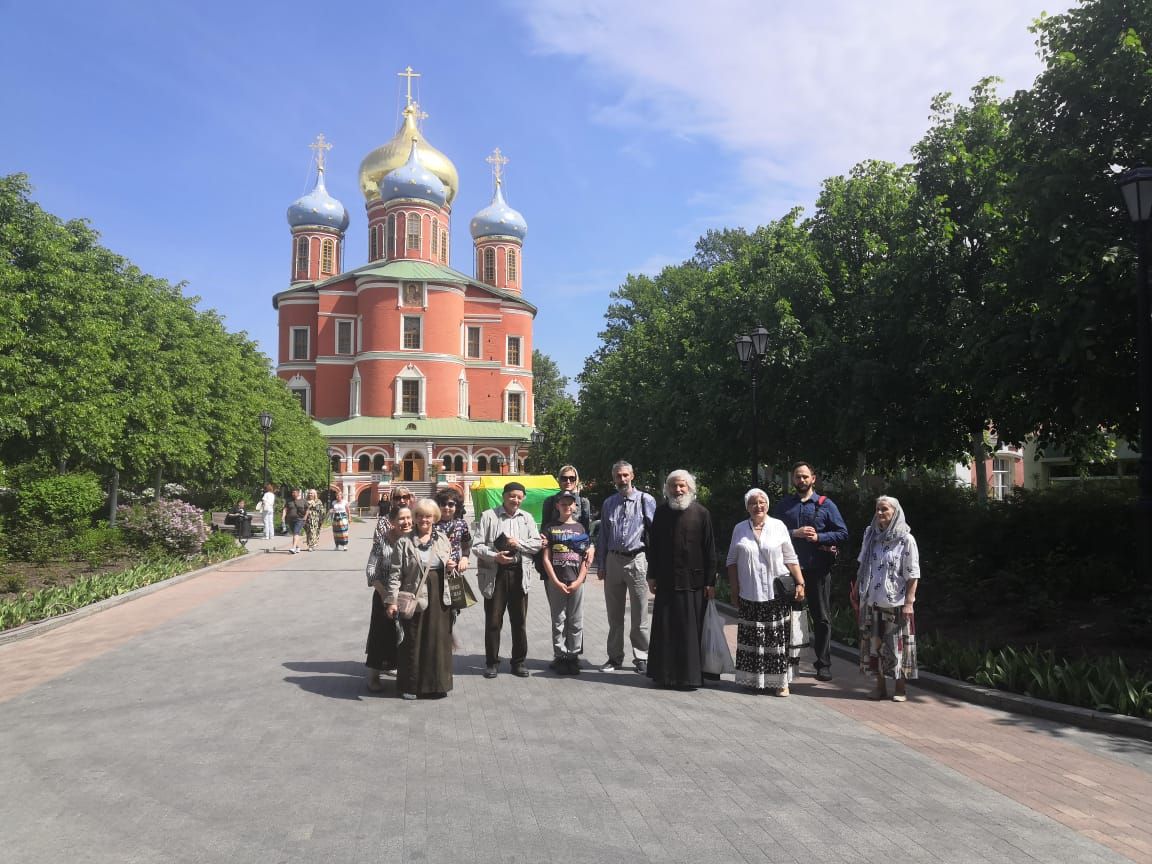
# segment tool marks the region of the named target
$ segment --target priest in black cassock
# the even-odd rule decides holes
[[[696,501],[696,480],[688,471],[678,470],[669,474],[665,484],[665,502],[657,507],[647,546],[649,587],[655,595],[651,624],[647,674],[657,686],[692,690],[703,685],[701,638],[705,611],[714,594],[716,571],[715,541],[709,511]]]

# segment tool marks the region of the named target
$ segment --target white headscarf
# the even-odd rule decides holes
[[[907,523],[900,502],[896,498],[889,496],[879,496],[875,503],[886,502],[893,508],[894,513],[886,530],[879,527],[879,517],[875,514],[866,533],[865,541],[859,557],[858,577],[861,585],[866,584],[869,573],[869,566],[874,548],[878,545],[890,546],[904,539],[911,531]]]

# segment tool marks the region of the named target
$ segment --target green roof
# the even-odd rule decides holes
[[[299,293],[314,292],[319,288],[350,278],[372,276],[398,281],[407,280],[444,283],[475,286],[496,296],[524,305],[535,313],[538,307],[523,298],[521,294],[505,290],[480,282],[453,268],[422,261],[406,260],[397,260],[382,264],[373,262],[328,278],[319,282],[310,282],[274,295],[273,304],[276,308],[281,297]]]
[[[391,439],[416,438],[443,440],[450,439],[481,440],[485,439],[525,441],[530,440],[532,428],[521,424],[486,421],[478,421],[455,418],[387,418],[362,416],[354,418],[337,420],[314,420],[315,427],[327,438],[356,438],[377,437]]]

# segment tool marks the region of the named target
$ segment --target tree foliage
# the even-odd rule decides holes
[[[180,287],[148,275],[100,245],[97,233],[83,221],[62,222],[33,203],[27,177],[14,175],[0,178],[0,464],[36,464],[42,471],[83,468],[102,473],[118,470],[122,483],[151,483],[158,473],[203,493],[234,486],[254,487],[261,477],[263,440],[257,417],[265,409],[275,418],[269,460],[275,478],[314,483],[326,475],[324,442],[287,389],[271,372],[270,362],[245,335],[228,333],[216,312],[197,310],[198,298],[185,296]]]
[[[947,465],[959,459],[984,457],[990,440],[1056,442],[1068,453],[1088,453],[1103,432],[1135,437],[1134,244],[1114,183],[1115,168],[1152,162],[1152,0],[1091,0],[1062,15],[1040,18],[1034,26],[1045,69],[1032,88],[1001,100],[992,79],[979,80],[964,103],[942,94],[932,101],[930,125],[905,166],[868,160],[825,182],[809,219],[795,211],[754,230],[724,229],[703,235],[692,258],[653,277],[631,275],[611,297],[599,348],[584,365],[573,450],[582,463],[601,471],[620,456],[655,474],[687,464],[714,479],[744,472],[751,455],[751,386],[733,354],[733,337],[760,323],[772,338],[757,388],[760,461],[777,468],[798,457],[842,473]]]

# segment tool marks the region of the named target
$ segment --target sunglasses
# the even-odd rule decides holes
[[[577,478],[574,476],[561,476],[559,478],[560,482],[576,482]]]
[[[442,508],[454,508],[458,505],[452,501],[446,501],[442,506]]]

